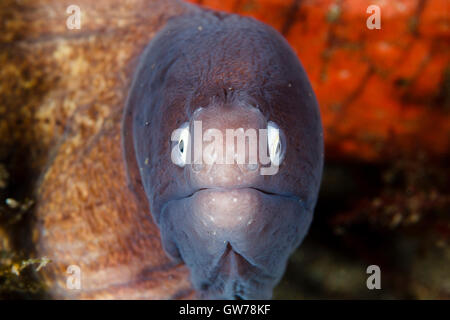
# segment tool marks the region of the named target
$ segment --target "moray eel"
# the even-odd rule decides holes
[[[143,207],[159,228],[164,251],[176,262],[184,262],[189,269],[192,284],[201,298],[216,299],[270,299],[275,286],[282,277],[290,254],[300,245],[310,226],[321,180],[323,161],[323,135],[318,104],[306,74],[297,57],[283,37],[272,28],[251,18],[205,10],[200,10],[183,16],[170,19],[164,28],[154,37],[140,57],[125,106],[122,132],[124,156],[130,185]],[[249,161],[250,147],[246,146],[244,150],[236,148],[230,158],[235,159],[245,153],[243,163],[225,163],[217,161],[219,152],[216,147],[209,147],[214,139],[204,139],[212,131],[225,136],[228,129],[240,131],[267,129],[266,144],[258,144],[258,153],[265,148],[271,163],[263,163],[260,158],[255,164]],[[209,159],[213,161],[186,161],[186,153],[193,155],[196,135],[201,135],[202,160]],[[276,174],[262,174],[262,169],[276,167]],[[194,123],[201,123],[201,129],[195,129]]]

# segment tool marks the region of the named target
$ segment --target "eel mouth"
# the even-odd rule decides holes
[[[281,199],[297,202],[304,210],[305,208],[305,202],[303,198],[297,195],[290,193],[280,193],[269,191],[265,189],[259,187],[251,186],[239,186],[235,187],[202,187],[195,189],[191,192],[186,195],[179,197],[175,197],[164,202],[161,207],[160,211],[162,216],[169,205],[175,202],[193,199],[197,195],[207,192],[217,192],[217,193],[253,191],[265,196],[270,197],[277,197]]]
[[[170,207],[182,206],[184,210],[190,211],[192,215],[196,216],[201,220],[208,220],[209,228],[227,229],[231,232],[236,232],[236,229],[244,230],[245,223],[250,224],[254,221],[258,222],[261,218],[261,212],[273,210],[272,202],[287,202],[294,203],[303,209],[305,208],[303,199],[295,195],[282,193],[276,193],[252,186],[226,188],[222,187],[210,187],[198,188],[186,196],[170,200],[165,203],[161,211],[163,217]]]
[[[269,191],[258,187],[252,186],[244,186],[240,187],[207,187],[199,188],[195,190],[186,196],[185,196],[167,201],[163,206],[163,209],[170,201],[182,200],[190,198],[194,196],[198,193],[205,191],[219,192],[242,191],[249,190],[253,190],[268,196],[275,196],[284,198],[297,201],[300,203],[304,203],[303,199],[296,195],[287,193],[278,193]]]

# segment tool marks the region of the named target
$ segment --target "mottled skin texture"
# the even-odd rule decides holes
[[[322,131],[317,103],[303,68],[285,40],[273,29],[253,19],[207,11],[200,11],[172,19],[148,46],[142,56],[133,81],[124,115],[123,144],[131,184],[142,204],[148,202],[150,211],[161,232],[164,249],[175,261],[184,262],[190,269],[192,283],[202,298],[270,298],[274,287],[283,274],[288,257],[304,238],[310,225],[320,183],[323,161]],[[212,165],[197,169],[190,165],[180,168],[171,161],[171,132],[187,122],[192,125],[194,120],[202,120],[204,133],[209,128],[219,129],[225,137],[225,129],[263,129],[269,120],[275,122],[284,134],[285,157],[276,175],[261,175],[259,170],[250,170],[233,165]]]

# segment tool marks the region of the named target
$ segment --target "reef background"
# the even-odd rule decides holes
[[[444,0],[204,0],[195,2],[211,8],[252,16],[273,26],[283,34],[297,53],[309,76],[319,101],[325,133],[325,167],[321,191],[311,230],[303,244],[291,258],[285,276],[275,291],[274,299],[328,298],[411,299],[450,299],[450,190],[448,165],[450,161],[450,3]],[[89,113],[74,116],[74,112],[87,103],[81,89],[96,86],[99,95],[107,95],[118,75],[101,72],[92,79],[89,66],[107,63],[124,65],[128,54],[104,57],[105,48],[121,39],[119,48],[135,45],[127,30],[139,33],[139,23],[145,23],[144,9],[148,9],[147,3],[158,5],[157,1],[98,1],[94,4],[80,0],[78,6],[88,8],[81,32],[68,31],[65,26],[66,10],[71,1],[21,1],[5,0],[0,3],[0,198],[0,298],[45,298],[45,289],[35,278],[36,269],[45,268],[46,260],[35,256],[26,245],[30,240],[29,224],[32,219],[36,182],[51,156],[51,150],[64,133],[68,118],[88,128],[87,135],[101,126],[108,113],[107,105],[87,106]],[[382,290],[367,290],[366,267],[373,264],[380,266]],[[374,4],[381,7],[381,30],[370,30],[366,27],[367,7]],[[79,83],[70,82],[69,76],[79,76]]]

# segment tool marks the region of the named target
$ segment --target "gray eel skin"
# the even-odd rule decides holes
[[[124,112],[122,135],[128,175],[139,201],[146,204],[149,214],[160,230],[164,250],[175,261],[183,262],[189,267],[192,284],[202,298],[215,299],[270,299],[275,285],[280,281],[291,253],[300,245],[310,227],[321,181],[323,165],[323,136],[318,104],[306,74],[296,55],[282,36],[274,29],[251,18],[202,9],[169,20],[167,24],[151,41],[141,56],[136,69]],[[260,169],[267,165],[258,161],[257,165],[212,163],[176,165],[171,157],[174,148],[192,150],[194,134],[193,121],[202,121],[202,134],[213,128],[225,134],[225,129],[265,129],[269,122],[279,127],[282,161],[275,175],[262,175]],[[172,131],[185,126],[191,133],[191,141],[171,141]],[[212,156],[213,149],[204,142],[203,156]]]

